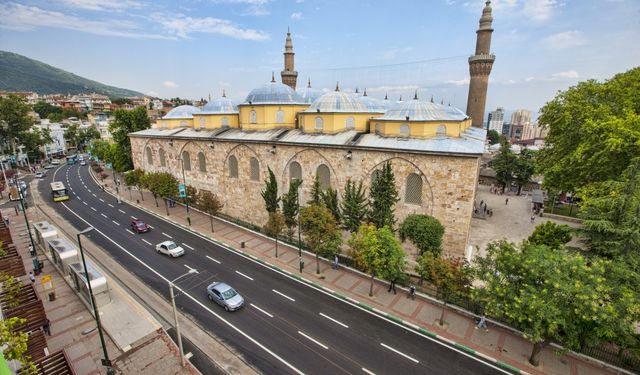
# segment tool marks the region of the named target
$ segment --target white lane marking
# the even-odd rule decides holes
[[[362,370],[366,373],[370,375],[377,375],[371,371],[366,369],[367,368],[362,368]]]
[[[91,193],[92,191],[90,189],[86,189],[89,190],[87,191]]]
[[[193,273],[199,273],[198,271],[189,266],[185,264],[184,265],[185,267],[191,271],[192,270],[196,271]]]
[[[221,262],[209,256],[207,256],[205,257],[219,264],[221,264]]]
[[[135,234],[132,230],[128,229],[126,231],[130,234],[135,235]]]
[[[172,239],[172,236],[169,235],[164,232],[161,232],[163,235],[171,239]]]
[[[115,207],[111,204],[108,204],[108,207],[109,205],[112,209],[113,208]]]
[[[101,216],[105,217],[103,218],[108,218],[107,215],[106,215],[103,213],[101,213]]]
[[[82,202],[84,205],[88,205],[87,202],[83,201]]]
[[[120,209],[117,210],[123,214],[126,214],[126,212]]]
[[[295,302],[295,299],[284,294],[274,289],[272,289],[272,291],[292,301],[293,302]]]
[[[383,343],[380,343],[380,345],[402,356],[416,363],[419,363],[419,361],[408,355],[403,353],[398,350],[387,345]]]
[[[250,305],[252,306],[259,311],[268,316],[271,318],[273,318],[273,315],[267,312],[261,308],[252,303]]]
[[[104,200],[101,198],[99,198],[100,201],[104,203]]]
[[[90,207],[93,211],[97,212],[97,209],[93,208],[95,207]]]
[[[92,194],[93,196],[97,198],[96,194]]]
[[[311,337],[307,335],[301,331],[298,331],[299,334],[313,342],[322,347],[326,350],[328,349],[328,346],[327,346],[323,344]]]
[[[323,313],[318,313],[322,316],[344,327],[345,328],[349,328],[348,325],[345,324]]]
[[[254,281],[254,279],[236,270],[235,272],[240,275],[252,281]]]
[[[73,191],[73,188],[70,187],[69,190],[72,191]]]
[[[136,217],[132,216],[129,217],[134,220],[136,219]]]
[[[296,373],[301,375],[305,375],[304,373],[278,355],[263,344],[233,324],[191,295],[185,290],[175,285],[176,290],[182,293],[203,309],[253,343],[261,349],[286,366]],[[100,234],[116,246],[165,282],[171,281],[165,277],[152,267],[145,263],[112,239],[96,228],[95,231]],[[62,203],[65,208],[88,225],[91,224],[69,208],[66,204]],[[144,238],[143,241],[147,242]]]
[[[143,239],[141,240],[149,245],[152,245],[150,242],[145,239]]]
[[[154,227],[150,225],[149,226],[148,224],[149,228],[154,229]]]
[[[114,220],[111,221],[118,226],[122,225]]]
[[[182,243],[182,245],[190,249],[190,250],[194,250],[194,249],[193,247],[186,244],[187,243]]]

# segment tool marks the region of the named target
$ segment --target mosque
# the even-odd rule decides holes
[[[362,96],[341,91],[337,84],[333,91],[324,92],[312,88],[309,81],[305,87],[296,89],[298,73],[294,70],[294,55],[291,34],[287,33],[281,84],[272,76],[271,81],[252,90],[242,103],[237,103],[223,95],[200,108],[185,105],[174,108],[149,129],[130,134],[134,166],[149,172],[170,172],[181,181],[200,190],[207,190],[217,195],[224,204],[222,213],[259,226],[264,225],[268,218],[261,195],[270,168],[277,177],[279,194],[286,193],[292,179],[301,179],[300,203],[308,201],[314,179],[318,176],[323,189],[333,187],[341,195],[348,179],[362,182],[367,188],[384,163],[391,161],[400,199],[395,208],[399,224],[408,215],[414,213],[434,216],[446,227],[443,243],[445,255],[468,256],[468,238],[479,171],[479,161],[484,149],[486,132],[482,127],[488,78],[495,56],[489,53],[492,30],[491,6],[487,0],[477,33],[476,52],[469,60],[471,79],[466,113],[454,107],[415,96],[410,100],[397,102],[372,98],[364,92]]]

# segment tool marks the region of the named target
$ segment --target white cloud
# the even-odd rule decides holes
[[[534,20],[539,21],[544,21],[551,18],[553,12],[560,4],[555,0],[526,0],[524,3],[523,13],[528,17]]]
[[[130,0],[60,0],[65,4],[71,7],[83,9],[100,11],[109,10],[124,10],[133,8],[138,9],[142,8],[142,3],[136,1]]]
[[[265,6],[261,5],[252,5],[244,10],[241,14],[241,15],[246,16],[264,16],[272,14],[270,12]]]
[[[107,20],[103,21],[93,20],[86,20],[78,17],[66,15],[62,13],[44,10],[37,7],[11,3],[0,4],[0,28],[21,31],[28,31],[43,27],[47,27],[71,30],[106,36],[112,36],[143,39],[175,39],[175,37],[169,37],[161,35],[141,33],[137,30],[137,26],[131,22],[119,20]]]
[[[164,16],[155,14],[150,17],[161,24],[168,32],[181,38],[188,39],[190,33],[204,33],[217,34],[243,40],[247,40],[262,41],[270,39],[270,35],[264,32],[252,29],[244,29],[227,20],[210,17],[200,18],[194,18],[180,14],[169,16]]]
[[[456,80],[449,80],[444,83],[451,84],[452,84],[456,86],[460,86],[469,84],[470,80],[470,78],[462,78],[464,79]]]
[[[291,14],[290,18],[296,20],[302,19],[302,12],[295,12]]]
[[[179,87],[175,82],[166,80],[162,84],[162,86],[168,88],[175,88]]]
[[[544,38],[542,41],[544,44],[546,46],[553,49],[561,49],[570,48],[582,45],[584,45],[586,42],[582,32],[578,31],[567,31],[563,32],[557,33]]]
[[[579,77],[579,74],[574,70],[570,70],[568,71],[560,72],[552,74],[551,77],[557,79],[574,79]]]
[[[400,85],[394,86],[388,85],[390,86],[384,85],[386,86],[381,86],[377,87],[367,88],[367,92],[376,93],[380,93],[385,92],[383,93],[391,92],[395,93],[396,92],[414,91],[420,88],[416,85]]]

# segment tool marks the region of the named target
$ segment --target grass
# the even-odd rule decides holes
[[[564,203],[557,204],[553,208],[550,200],[546,200],[544,204],[544,211],[545,213],[558,215],[570,217],[577,217],[579,210],[579,206],[575,205],[567,204],[562,204]]]

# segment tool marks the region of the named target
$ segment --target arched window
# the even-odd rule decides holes
[[[316,174],[318,177],[320,184],[320,186],[321,190],[325,191],[326,190],[331,186],[330,181],[330,171],[329,169],[326,165],[322,164],[320,165],[319,165],[317,169]]]
[[[444,125],[439,125],[436,129],[436,135],[439,136],[445,136],[446,134],[446,126]]]
[[[354,117],[350,116],[346,118],[345,123],[345,129],[348,130],[354,130],[355,128],[355,122]]]
[[[380,123],[376,123],[375,126],[375,134],[380,135],[381,131],[381,127]]]
[[[284,111],[280,110],[279,109],[276,113],[276,123],[280,124],[284,123]]]
[[[373,185],[374,182],[381,176],[382,172],[381,170],[374,170],[371,177],[371,184]]]
[[[422,179],[418,174],[412,173],[407,176],[406,182],[405,203],[421,205],[422,201]]]
[[[206,126],[206,119],[204,117],[200,117],[199,121],[199,125],[201,129],[204,129]]]
[[[166,167],[166,157],[164,149],[160,148],[158,152],[159,156],[160,165],[163,167]]]
[[[301,166],[299,163],[294,161],[295,162],[291,162],[289,169],[289,178],[291,181],[295,179],[302,180],[302,173]]]
[[[206,160],[205,155],[203,152],[199,152],[198,155],[199,172],[206,172]]]
[[[318,131],[322,131],[323,129],[323,118],[319,116],[318,115],[315,119],[315,130]]]
[[[183,167],[185,171],[190,171],[191,169],[190,159],[190,155],[188,151],[183,151],[182,154],[182,159]]]
[[[401,137],[408,137],[410,133],[409,125],[407,124],[402,124],[400,127],[399,132]]]
[[[224,128],[229,127],[229,119],[226,117],[222,117],[221,120],[221,126]]]
[[[251,110],[249,118],[250,123],[254,124],[257,123],[257,115],[255,110]]]
[[[238,178],[238,162],[235,156],[234,157],[233,155],[229,157],[229,177],[234,178]]]
[[[259,163],[257,159],[255,157],[251,157],[250,160],[250,179],[254,181],[259,181],[260,176],[259,171]]]
[[[147,162],[149,165],[153,165],[153,161],[152,152],[151,148],[148,145],[145,150]]]

